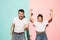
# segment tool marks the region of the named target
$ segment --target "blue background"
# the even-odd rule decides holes
[[[29,4],[28,0],[0,0],[0,40],[10,40],[11,39],[10,36],[10,30],[12,21],[14,17],[18,15],[18,13],[17,13],[20,8],[24,9],[25,11],[25,15],[28,15],[26,17],[28,18],[29,17],[28,13],[30,12],[28,12],[29,8],[28,10],[29,5],[27,4]]]

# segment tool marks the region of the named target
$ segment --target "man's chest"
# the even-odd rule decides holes
[[[20,26],[21,26],[25,25],[25,21],[23,20],[16,20],[15,23],[15,25]]]

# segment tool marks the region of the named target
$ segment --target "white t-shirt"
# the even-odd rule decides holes
[[[44,32],[47,24],[48,24],[48,21],[46,20],[42,22],[34,21],[33,25],[34,24],[36,28],[37,33],[38,32]]]
[[[26,18],[25,18],[21,20],[17,17],[14,18],[12,23],[15,24],[14,32],[24,32],[24,30],[25,24],[28,24],[28,22]]]

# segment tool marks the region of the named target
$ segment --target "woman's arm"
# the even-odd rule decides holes
[[[30,9],[30,20],[33,24],[34,20],[32,16],[33,16],[32,10],[34,9]]]
[[[53,17],[53,9],[50,9],[50,13],[48,19],[48,23]]]

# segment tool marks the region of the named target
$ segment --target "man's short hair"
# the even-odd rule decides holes
[[[43,15],[42,14],[38,14],[37,18],[41,17],[43,20]]]
[[[19,9],[18,12],[23,12],[24,14],[24,10],[23,9]]]

